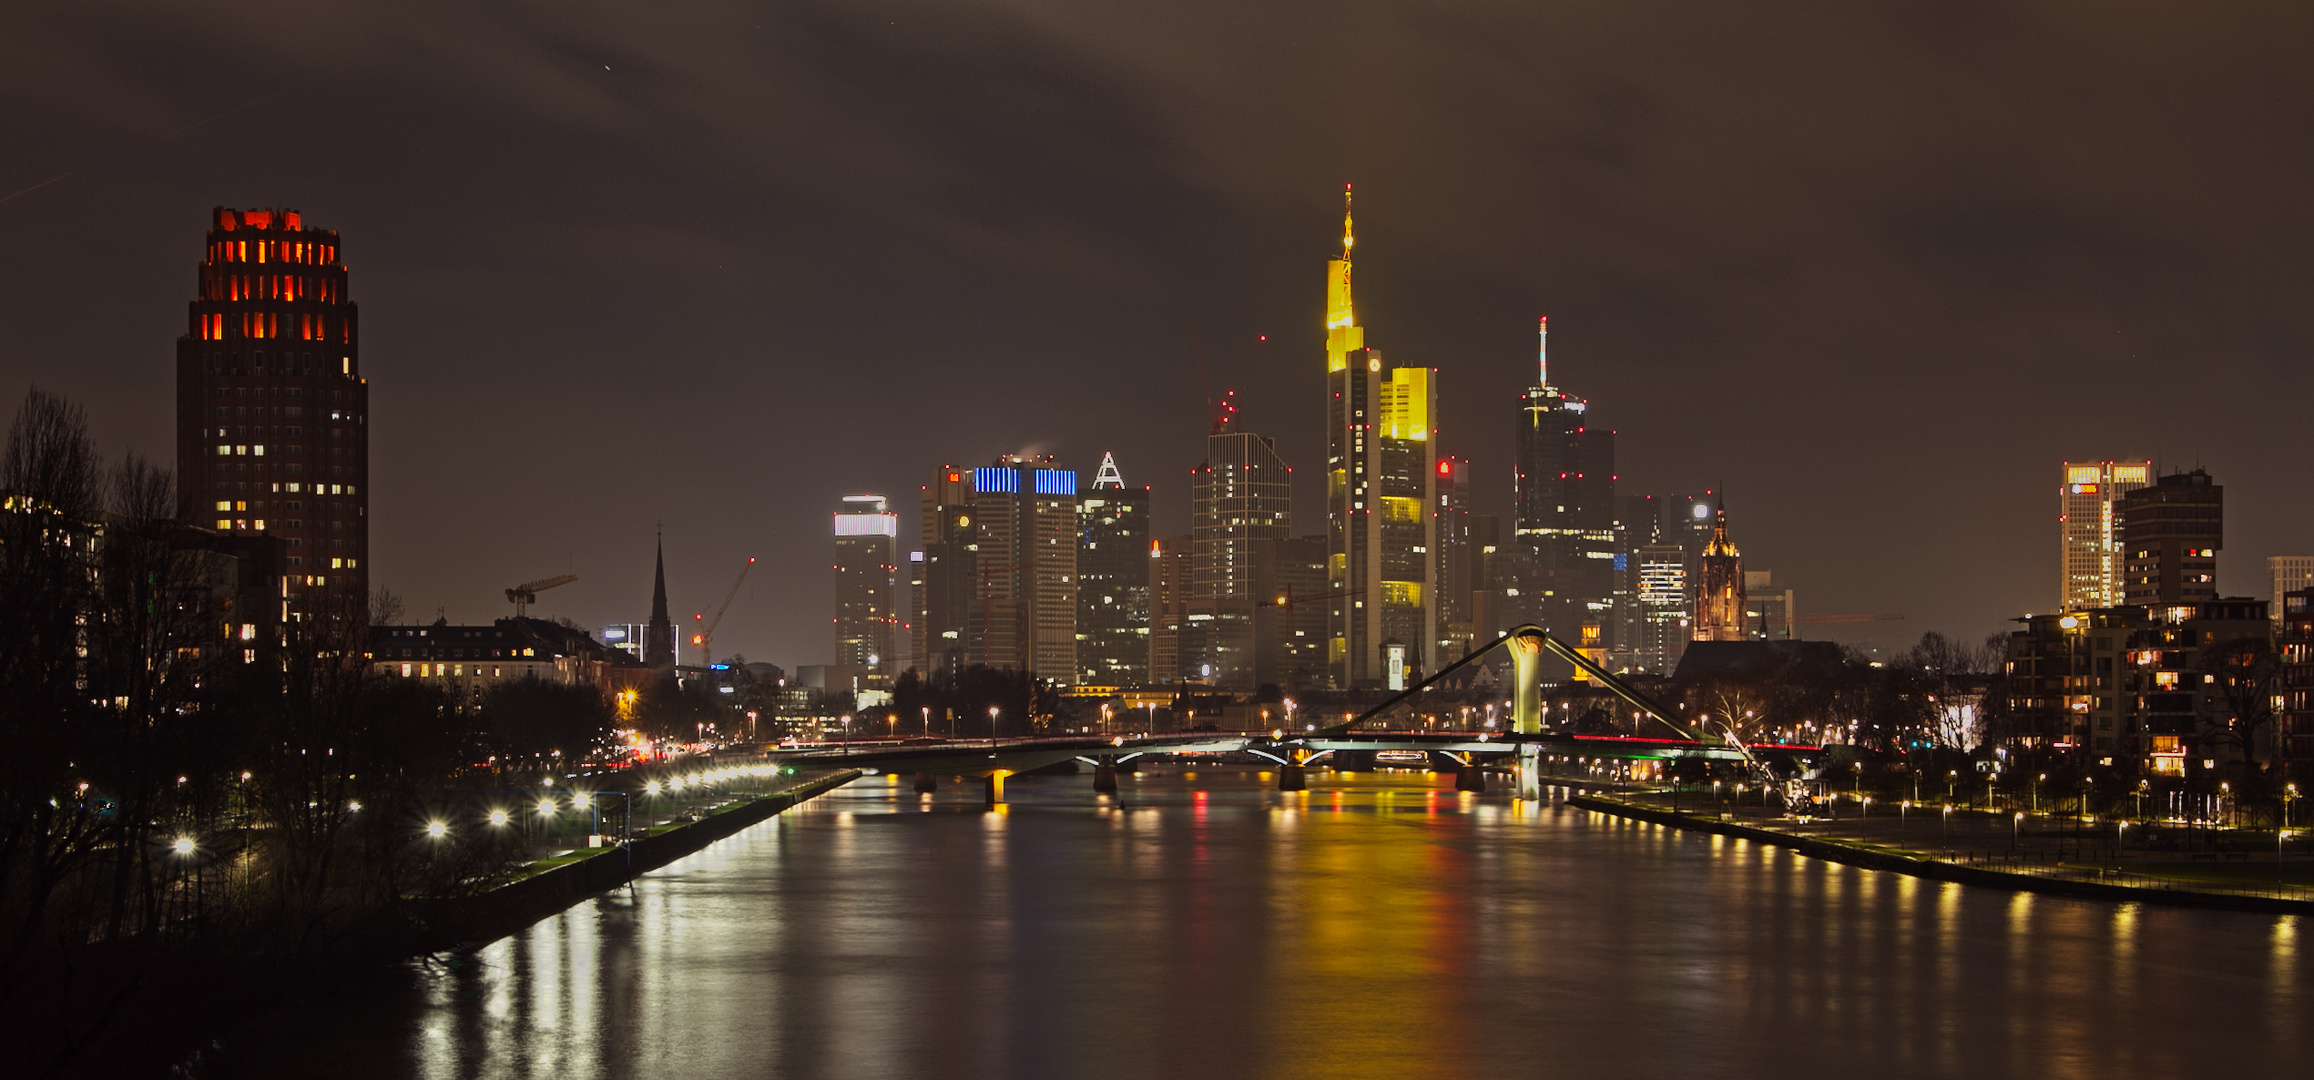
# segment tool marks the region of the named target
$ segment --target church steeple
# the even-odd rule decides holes
[[[663,536],[659,539],[656,560],[654,594],[650,620],[646,628],[644,660],[651,668],[671,670],[676,664],[674,632],[668,610],[664,569]]]

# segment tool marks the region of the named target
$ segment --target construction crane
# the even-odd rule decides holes
[[[538,592],[574,582],[578,579],[576,574],[566,574],[533,581],[505,589],[506,597],[513,605],[516,618],[525,617],[528,605],[536,602]]]
[[[717,609],[713,620],[707,622],[702,614],[695,614],[694,619],[696,629],[691,643],[700,650],[702,668],[712,667],[711,656],[711,644],[716,629],[748,573],[758,560],[751,556]]]

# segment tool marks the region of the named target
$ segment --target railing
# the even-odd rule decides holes
[[[2189,881],[2134,872],[2118,868],[2068,864],[2052,859],[2046,851],[1947,850],[1942,856],[1923,852],[1926,858],[1958,865],[2032,876],[2166,891],[2209,893],[2314,902],[2314,887],[2292,885],[2284,882],[2260,883],[2201,880]],[[2246,863],[2247,852],[2218,854],[2240,854]]]

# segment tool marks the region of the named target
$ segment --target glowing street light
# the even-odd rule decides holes
[[[447,828],[445,823],[439,821],[429,822],[426,828],[426,834],[430,839],[443,839],[447,833]]]
[[[190,856],[195,852],[197,844],[191,837],[180,836],[174,842],[172,846],[174,853],[179,856]]]
[[[501,809],[491,811],[488,818],[489,822],[492,826],[503,826],[507,824],[509,819],[507,812]]]

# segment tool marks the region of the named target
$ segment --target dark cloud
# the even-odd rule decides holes
[[[765,557],[721,639],[783,663],[827,657],[826,506],[860,489],[910,497],[931,466],[1039,444],[1087,467],[1114,449],[1131,480],[1158,484],[1162,523],[1182,528],[1208,389],[1239,388],[1243,416],[1313,477],[1319,439],[1318,274],[1335,237],[1341,183],[1358,183],[1361,311],[1375,345],[1441,367],[1448,448],[1474,457],[1488,499],[1507,512],[1511,397],[1531,372],[1533,315],[1554,315],[1554,371],[1622,432],[1620,471],[1633,491],[1729,485],[1746,554],[1799,587],[1806,611],[1907,611],[1914,621],[1874,632],[1973,631],[2051,600],[2053,462],[2067,454],[2206,463],[2232,490],[2225,584],[2258,592],[2263,555],[2314,548],[2288,435],[2304,395],[2314,80],[2298,54],[2313,18],[2302,5],[1693,3],[1305,4],[792,3],[118,3],[21,5],[0,16],[0,195],[72,174],[0,205],[0,371],[86,400],[111,445],[169,451],[170,359],[208,206],[286,202],[345,234],[375,396],[376,571],[421,611],[487,618],[503,585],[569,567],[583,575],[548,607],[591,623],[642,615],[653,522],[666,521],[677,606],[708,605],[747,554]]]

